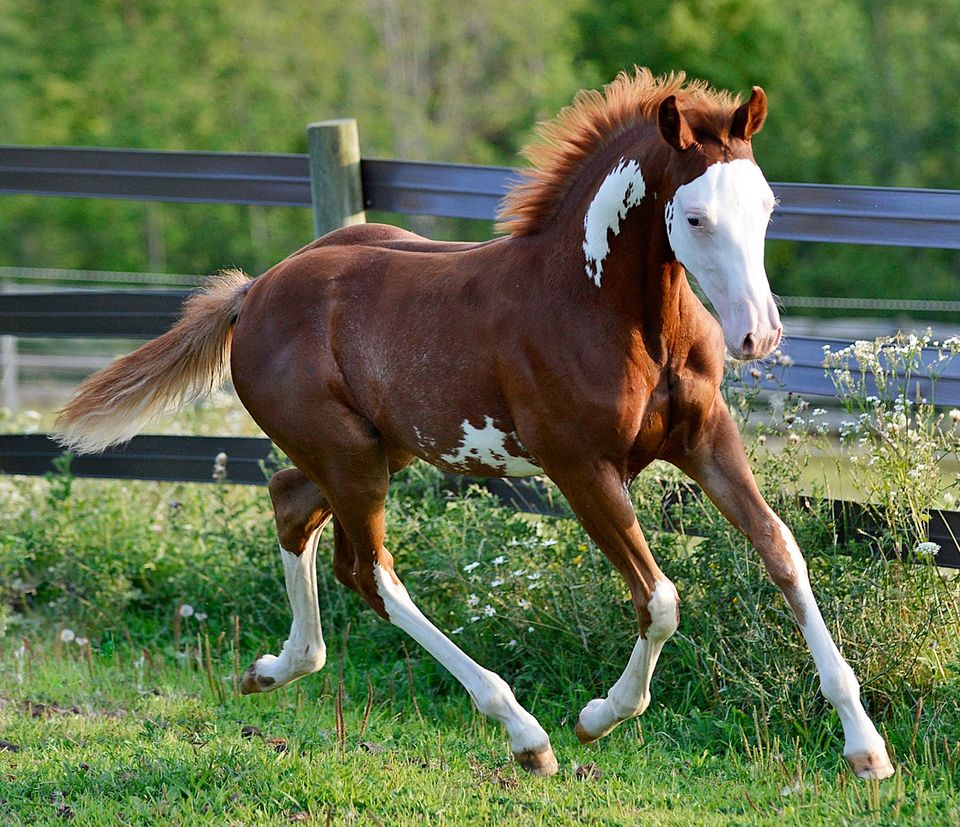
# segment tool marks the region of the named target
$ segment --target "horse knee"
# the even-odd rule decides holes
[[[664,642],[676,632],[679,622],[679,598],[674,584],[669,579],[663,579],[658,581],[645,607],[650,619],[649,625],[644,633],[648,640]]]
[[[277,532],[281,547],[291,553],[299,555],[305,548],[310,536],[329,517],[329,506],[321,491],[296,468],[281,471],[273,475],[268,484],[268,488],[274,509]]]

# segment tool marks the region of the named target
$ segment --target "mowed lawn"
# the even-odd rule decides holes
[[[960,822],[960,798],[956,790],[956,732],[943,740],[914,738],[913,754],[887,783],[861,782],[848,773],[839,758],[838,721],[830,712],[803,737],[783,745],[759,719],[749,731],[709,715],[681,718],[655,703],[638,724],[626,724],[598,745],[579,746],[571,728],[578,708],[591,695],[573,687],[567,720],[544,715],[536,698],[524,698],[551,731],[561,770],[551,779],[528,777],[511,762],[506,739],[499,727],[480,718],[461,691],[423,692],[403,674],[372,676],[373,697],[368,709],[368,684],[363,665],[346,659],[341,725],[337,725],[337,663],[328,663],[325,680],[320,674],[270,696],[236,697],[229,676],[213,675],[224,687],[222,702],[200,665],[155,665],[128,661],[20,653],[6,640],[0,680],[0,822],[4,824],[244,824],[544,824],[955,824]],[[910,742],[910,727],[906,724],[891,740]]]

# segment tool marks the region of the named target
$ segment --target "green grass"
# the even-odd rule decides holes
[[[338,737],[336,718],[336,663],[327,664],[327,680],[315,675],[272,696],[235,697],[228,686],[223,703],[215,698],[205,675],[195,667],[158,664],[146,675],[118,657],[94,656],[92,672],[83,660],[27,653],[19,669],[8,645],[0,675],[0,737],[21,747],[19,752],[0,751],[0,820],[4,824],[191,824],[287,824],[301,819],[320,824],[791,824],[956,823],[960,817],[955,742],[951,754],[929,737],[916,737],[913,756],[900,757],[898,775],[883,784],[859,782],[838,761],[834,715],[820,711],[813,717],[807,737],[782,746],[761,721],[749,732],[738,726],[723,732],[723,720],[711,715],[678,716],[656,704],[635,724],[624,725],[598,745],[579,746],[570,726],[578,708],[589,696],[582,687],[571,688],[568,719],[544,715],[561,766],[553,779],[528,777],[511,762],[504,733],[473,711],[462,692],[430,694],[416,688],[421,723],[403,675],[373,673],[374,701],[361,737],[367,697],[365,666],[349,656],[344,665],[343,738]],[[424,661],[414,660],[415,686],[420,686]],[[909,739],[910,721],[891,740]],[[244,726],[256,727],[260,733],[244,738]],[[670,669],[668,646],[663,669]]]
[[[960,811],[960,578],[946,575],[919,549],[929,506],[957,496],[941,471],[960,454],[960,419],[902,399],[871,404],[848,425],[844,448],[875,496],[873,536],[853,536],[841,545],[832,509],[797,497],[823,431],[820,413],[789,397],[748,446],[768,499],[798,536],[827,625],[861,682],[866,707],[888,742],[898,775],[883,784],[859,782],[845,768],[840,721],[818,691],[819,680],[791,613],[746,542],[694,488],[662,465],[642,474],[631,489],[639,519],[682,600],[679,632],[667,643],[652,685],[654,704],[639,721],[623,725],[598,745],[581,747],[571,731],[580,708],[616,681],[637,638],[636,615],[624,584],[573,518],[519,515],[477,488],[453,496],[433,470],[416,464],[397,476],[388,501],[388,544],[417,604],[471,656],[502,674],[550,733],[561,767],[555,779],[530,778],[513,765],[503,731],[473,711],[462,688],[434,661],[333,579],[330,531],[322,538],[317,568],[321,609],[331,660],[325,671],[269,696],[238,697],[233,677],[264,649],[276,652],[290,625],[267,494],[241,487],[75,480],[64,472],[41,481],[0,477],[0,736],[21,750],[0,752],[0,824],[283,824],[305,819],[321,824],[959,824]],[[921,342],[905,342],[891,356],[910,360]],[[55,644],[65,628],[90,642]],[[340,727],[337,704],[341,657],[344,693]],[[745,414],[756,399],[734,400]],[[368,678],[375,694],[366,716]],[[196,610],[181,620],[183,602]],[[262,734],[243,737],[245,725]]]

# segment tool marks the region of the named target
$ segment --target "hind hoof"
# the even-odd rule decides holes
[[[894,774],[894,768],[888,757],[884,747],[880,749],[857,753],[844,756],[857,777],[867,780],[882,780],[888,778]]]
[[[246,670],[241,681],[240,688],[241,694],[247,695],[248,694],[261,693],[270,691],[276,687],[276,680],[271,676],[258,674],[255,663]]]
[[[547,777],[555,775],[558,770],[558,764],[552,749],[549,745],[543,750],[539,751],[530,750],[513,754],[515,759],[523,769],[533,775]]]

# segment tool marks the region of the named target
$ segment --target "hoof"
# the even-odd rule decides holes
[[[276,688],[276,681],[273,677],[258,674],[256,667],[256,662],[247,669],[242,678],[240,688],[242,695],[267,692]]]
[[[581,744],[589,744],[599,739],[603,735],[594,735],[588,732],[584,727],[579,717],[575,725],[575,733],[578,739]]]
[[[857,777],[869,780],[882,780],[894,775],[894,768],[888,757],[885,749],[881,747],[880,749],[846,755],[845,757]]]
[[[558,764],[552,749],[549,745],[544,750],[538,751],[531,750],[519,753],[514,753],[515,760],[528,772],[533,775],[547,777],[555,775],[558,770]]]

